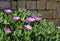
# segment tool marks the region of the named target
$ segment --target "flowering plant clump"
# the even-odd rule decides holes
[[[14,16],[13,19],[14,20],[16,21],[20,19],[20,17],[16,16]]]
[[[32,27],[29,25],[24,25],[24,27],[28,30],[32,30]]]
[[[5,9],[4,12],[8,14],[12,13],[12,10],[8,9]]]
[[[34,22],[36,20],[34,18],[28,17],[26,20],[29,22]]]
[[[60,41],[60,31],[58,29],[60,29],[59,26],[56,27],[57,29],[53,28],[55,27],[53,22],[46,22],[46,19],[43,19],[41,15],[42,14],[33,14],[29,11],[25,10],[27,9],[20,8],[17,10],[13,11],[9,9],[5,9],[4,12],[0,12],[0,41]]]
[[[5,33],[11,33],[10,29],[8,27],[6,30],[5,28]]]

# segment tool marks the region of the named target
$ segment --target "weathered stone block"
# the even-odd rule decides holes
[[[28,1],[27,4],[27,9],[36,9],[36,1]]]
[[[18,8],[25,8],[26,1],[18,1]]]
[[[42,12],[40,13],[44,16],[41,17],[46,18],[52,18],[52,13],[49,11],[40,11],[38,12]]]
[[[59,15],[57,10],[52,10],[53,19],[54,18],[59,18]]]
[[[17,0],[20,1],[27,1],[25,0]],[[27,0],[30,1],[37,1],[35,0]]]
[[[39,1],[47,1],[45,0],[36,0]]]
[[[60,25],[59,19],[52,19],[52,23],[53,22],[55,23],[53,24]]]
[[[60,17],[60,2],[59,2],[57,12],[58,10],[59,19]]]
[[[46,1],[56,2],[60,1],[60,0],[48,0]]]
[[[12,3],[12,7],[10,8],[15,9],[16,9],[17,4],[16,1],[13,1]]]
[[[59,19],[47,19],[47,23],[48,22],[52,21],[56,27],[57,24],[58,25],[60,25],[60,23]]]
[[[45,10],[45,2],[43,1],[37,1],[37,9],[40,10]]]
[[[56,0],[59,1],[60,3],[60,0]]]
[[[30,12],[32,12],[32,14],[37,14],[37,12],[38,11],[34,10]]]
[[[58,3],[56,2],[47,2],[46,7],[46,9],[51,9],[49,10],[53,9],[57,9]]]

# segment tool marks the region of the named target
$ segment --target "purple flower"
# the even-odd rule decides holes
[[[39,21],[43,19],[37,16],[33,18],[35,18],[35,21]]]
[[[8,28],[6,28],[5,31],[7,33],[11,33],[11,30]]]
[[[29,16],[26,20],[29,22],[34,22],[36,20],[34,18],[30,17]]]
[[[32,27],[29,25],[24,25],[25,29],[30,30],[32,30]]]
[[[20,17],[16,16],[14,16],[13,19],[14,20],[16,21],[20,19]]]
[[[12,10],[8,9],[5,9],[4,12],[8,14],[12,13]]]
[[[56,26],[57,29],[60,29],[60,26]]]

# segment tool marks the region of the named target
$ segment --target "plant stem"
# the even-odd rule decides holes
[[[58,41],[58,33],[57,31],[56,38],[57,38],[56,41]]]

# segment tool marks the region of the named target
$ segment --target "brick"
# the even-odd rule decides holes
[[[60,0],[56,0],[59,1],[60,3]]]
[[[37,10],[32,9],[34,10],[29,9],[26,11],[29,11],[33,14],[37,14]]]
[[[47,23],[48,22],[52,21],[54,24],[55,25],[60,25],[59,19],[47,19]]]
[[[57,9],[58,3],[56,2],[47,2],[46,7],[47,11],[49,8],[50,10],[53,9]]]
[[[13,1],[17,1],[15,0],[10,0]]]
[[[45,0],[36,0],[39,1],[47,1]]]
[[[60,0],[47,0],[49,3],[49,1],[53,2],[57,2],[60,1]]]
[[[45,10],[45,2],[43,1],[37,1],[37,9],[40,10]]]
[[[36,1],[28,1],[27,4],[27,9],[36,9]]]
[[[32,14],[37,14],[37,12],[38,11],[34,10],[30,12],[32,12]]]
[[[49,11],[40,11],[43,16],[41,17],[46,18],[52,18],[52,13]]]
[[[57,10],[52,10],[53,19],[54,18],[59,18],[59,15]]]
[[[27,1],[25,0],[17,0],[20,1]],[[27,0],[30,1],[37,1],[35,0]]]
[[[18,8],[25,8],[25,5],[26,1],[18,1]]]
[[[12,7],[10,8],[15,9],[16,9],[17,4],[16,1],[12,1]]]
[[[53,24],[60,25],[59,19],[53,19],[52,21],[55,23]]]
[[[59,2],[57,12],[58,10],[59,19],[60,17],[60,2]]]
[[[14,0],[1,0],[4,1],[9,1],[9,2]]]

